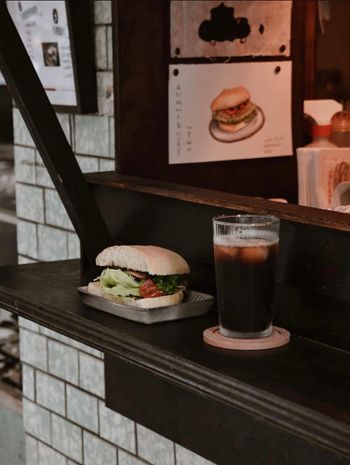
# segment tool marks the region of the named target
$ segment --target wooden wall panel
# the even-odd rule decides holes
[[[123,174],[174,182],[246,195],[269,197],[284,197],[293,202],[297,202],[297,174],[295,157],[283,157],[193,164],[168,165],[168,61],[169,39],[169,2],[154,0],[138,3],[136,8],[130,8],[129,0],[120,0],[114,3],[115,84],[116,98],[116,130],[117,162],[120,172]],[[294,2],[292,23],[293,95],[293,135],[294,147],[302,146],[302,119],[304,39],[304,2]]]

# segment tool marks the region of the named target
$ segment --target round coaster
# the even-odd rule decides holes
[[[260,350],[280,347],[287,344],[290,339],[290,333],[285,329],[273,326],[272,334],[267,337],[251,339],[243,339],[226,337],[220,334],[218,325],[205,330],[203,333],[203,339],[206,344],[221,348],[235,350]]]

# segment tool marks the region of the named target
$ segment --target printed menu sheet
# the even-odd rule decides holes
[[[287,61],[225,63],[169,65],[169,164],[191,163],[272,157],[292,155],[291,89],[292,63]]]
[[[65,1],[34,1],[27,0],[23,1],[7,1],[8,9],[41,81],[52,104],[66,106],[77,106],[77,101],[74,76],[67,14]]]

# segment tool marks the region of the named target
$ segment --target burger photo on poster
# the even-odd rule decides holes
[[[223,89],[219,94],[211,103],[210,107],[212,114],[212,119],[209,128],[211,135],[216,139],[223,142],[231,142],[244,139],[253,135],[261,128],[264,123],[264,116],[262,111],[256,104],[252,102],[250,93],[244,86],[238,86],[233,88]]]

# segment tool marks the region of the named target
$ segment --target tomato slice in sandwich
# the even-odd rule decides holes
[[[140,293],[141,297],[145,298],[158,297],[163,296],[164,294],[151,279],[146,279],[140,286]]]

